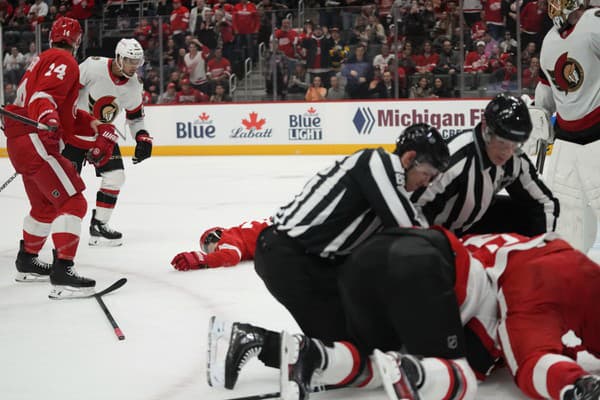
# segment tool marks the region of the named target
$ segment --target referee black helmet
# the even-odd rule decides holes
[[[400,156],[406,152],[412,150],[416,152],[415,161],[420,163],[425,162],[430,164],[435,168],[441,171],[445,170],[448,165],[450,156],[448,147],[444,139],[437,129],[425,123],[419,123],[408,126],[401,134],[396,141],[396,146],[394,153]]]
[[[518,143],[523,143],[530,137],[533,126],[529,111],[526,105],[522,99],[503,93],[499,93],[487,105],[484,112],[485,124],[489,130],[489,133],[510,141]]]

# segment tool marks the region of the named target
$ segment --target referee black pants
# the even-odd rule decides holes
[[[304,248],[296,240],[277,230],[272,226],[263,230],[258,238],[254,262],[256,271],[262,279],[270,293],[289,311],[300,327],[305,335],[328,342],[349,339],[346,328],[346,322],[337,285],[336,272],[336,267],[340,262],[332,261],[315,255],[307,254]]]

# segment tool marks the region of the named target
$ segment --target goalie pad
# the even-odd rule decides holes
[[[536,166],[539,172],[542,173],[548,144],[552,143],[554,139],[554,135],[548,112],[544,108],[533,106],[529,106],[529,110],[533,127],[530,138],[525,143],[522,150],[532,157],[536,156]]]

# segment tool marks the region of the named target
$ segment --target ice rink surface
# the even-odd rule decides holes
[[[110,225],[124,234],[124,245],[116,248],[97,248],[87,246],[89,220],[99,182],[90,166],[85,167],[83,176],[87,185],[88,213],[84,221],[76,265],[79,274],[96,279],[98,291],[121,277],[129,279],[127,285],[103,298],[126,336],[125,341],[118,341],[98,304],[92,299],[54,301],[48,299],[49,283],[16,283],[14,262],[21,236],[22,222],[28,208],[21,180],[17,178],[0,195],[0,400],[213,400],[278,391],[278,371],[266,368],[255,359],[243,370],[235,390],[213,389],[206,384],[206,336],[209,317],[216,314],[228,319],[250,322],[275,330],[299,331],[285,309],[270,296],[255,273],[251,262],[245,262],[235,267],[183,272],[175,271],[169,264],[175,253],[197,249],[200,234],[209,227],[236,225],[244,221],[270,216],[278,207],[288,202],[314,173],[340,156],[211,156],[207,157],[156,157],[134,166],[126,159],[126,180]],[[480,387],[478,399],[522,399],[505,370],[499,371]],[[310,396],[316,399],[352,399],[385,400],[384,391],[345,389]],[[0,185],[14,172],[8,159],[0,157]],[[43,260],[51,260],[51,244],[50,240],[40,255]]]

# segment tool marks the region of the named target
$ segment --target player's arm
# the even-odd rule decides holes
[[[241,250],[235,246],[225,243],[223,243],[218,245],[214,252],[207,254],[201,251],[197,251],[183,252],[176,255],[171,262],[171,265],[177,270],[182,271],[222,267],[228,267],[237,265],[241,260]]]
[[[540,80],[537,85],[535,91],[535,106],[541,107],[547,111],[551,114],[556,111],[556,107],[551,88],[549,80],[545,72],[540,68]]]
[[[153,139],[145,128],[144,111],[142,100],[142,84],[136,81],[136,89],[131,93],[129,93],[124,104],[126,111],[126,122],[129,128],[131,134],[136,143],[133,159],[133,163],[136,164],[146,159],[151,157]]]

